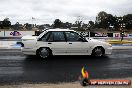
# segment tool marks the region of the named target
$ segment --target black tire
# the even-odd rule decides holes
[[[37,52],[37,54],[40,58],[45,59],[50,57],[51,55],[50,49],[46,48],[40,48]]]
[[[105,54],[105,49],[104,51],[103,47],[95,47],[97,48],[93,49],[92,54],[92,56],[99,57],[103,57]]]

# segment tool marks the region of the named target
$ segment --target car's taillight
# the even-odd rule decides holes
[[[20,47],[24,47],[24,44],[22,42],[19,42],[15,43],[22,46]]]
[[[25,44],[21,43],[21,47],[24,47],[24,45]]]

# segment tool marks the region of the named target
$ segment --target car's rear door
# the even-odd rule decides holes
[[[65,38],[64,33],[63,31],[52,31],[48,39],[47,46],[50,47],[53,53],[53,54],[58,55],[65,55],[66,54],[67,46]]]

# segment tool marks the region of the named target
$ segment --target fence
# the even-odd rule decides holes
[[[0,37],[21,37],[27,35],[35,35],[35,31],[0,31]]]
[[[0,37],[21,37],[27,35],[34,35],[38,34],[38,31],[0,31]],[[105,33],[95,32],[97,33],[93,32],[77,32],[80,34],[86,37],[93,37],[102,38],[100,37],[105,38],[109,37],[114,38],[120,38],[121,37],[120,33]],[[124,38],[132,38],[132,34],[129,34],[125,33],[124,36]]]

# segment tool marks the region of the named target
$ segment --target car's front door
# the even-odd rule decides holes
[[[65,32],[67,43],[67,54],[72,55],[87,55],[88,54],[89,46],[88,42],[82,37],[78,34],[78,33],[70,31],[71,32]]]

